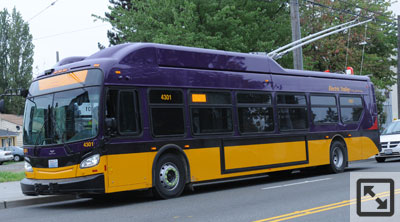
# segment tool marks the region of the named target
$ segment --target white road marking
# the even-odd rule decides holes
[[[308,180],[300,182],[288,184],[281,185],[268,187],[262,188],[262,190],[266,190],[271,189],[280,188],[290,186],[298,185],[302,184],[318,182],[333,179],[331,178],[321,178],[323,179],[309,180]]]

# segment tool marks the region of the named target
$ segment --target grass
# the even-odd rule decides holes
[[[17,163],[19,162],[11,161],[6,161],[8,162],[3,162],[3,165],[8,165]]]
[[[19,181],[26,177],[24,172],[19,172],[15,173],[11,172],[0,172],[0,183],[4,182]]]

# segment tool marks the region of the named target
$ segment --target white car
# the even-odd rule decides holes
[[[384,162],[386,158],[400,157],[400,120],[396,120],[388,125],[388,126],[381,134],[380,138],[380,142],[382,150],[379,154],[375,156],[376,161],[379,162]]]
[[[14,159],[14,156],[13,156],[11,151],[4,151],[0,150],[0,165],[4,164],[3,163],[3,162],[10,161]]]

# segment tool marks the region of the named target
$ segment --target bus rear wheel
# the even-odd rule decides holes
[[[153,189],[153,192],[156,197],[161,199],[165,199],[177,197],[183,192],[185,185],[186,178],[185,169],[184,165],[180,159],[177,155],[169,154],[161,156],[156,165],[155,172],[155,185]]]
[[[334,141],[331,146],[330,151],[330,163],[328,166],[328,170],[332,173],[340,173],[344,171],[346,164],[347,158],[346,160],[346,155],[345,148],[342,142],[336,141]]]

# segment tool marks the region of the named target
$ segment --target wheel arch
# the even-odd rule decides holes
[[[345,153],[344,153],[345,155],[346,167],[348,167],[348,151],[346,142],[343,136],[339,134],[337,134],[333,136],[331,141],[330,148],[331,148],[333,143],[336,141],[338,141],[342,143],[344,148]]]
[[[152,186],[154,186],[155,182],[155,171],[156,165],[161,156],[170,153],[178,156],[184,164],[185,170],[186,179],[185,184],[189,183],[190,181],[190,167],[188,159],[185,153],[182,148],[175,144],[167,144],[163,146],[162,146],[158,152],[157,153],[153,161],[152,168]]]

